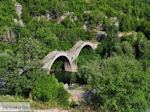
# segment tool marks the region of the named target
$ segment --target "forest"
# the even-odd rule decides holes
[[[7,96],[9,101],[14,98],[18,101],[30,100],[33,106],[38,107],[42,104],[44,108],[59,107],[64,108],[69,110],[75,107],[76,105],[68,100],[70,95],[64,87],[65,82],[69,85],[73,84],[84,85],[86,92],[92,91],[90,95],[78,106],[76,111],[86,111],[87,107],[91,111],[98,112],[145,112],[150,106],[150,0],[0,0],[0,101],[6,101]],[[74,73],[69,73],[64,71],[63,68],[64,60],[59,60],[53,64],[54,71],[52,73],[48,73],[44,70],[42,68],[41,60],[50,52],[55,50],[64,51],[71,49],[75,44],[76,42],[81,40],[86,41],[94,41],[98,42],[98,46],[96,50],[86,49],[86,48],[82,50],[79,56],[75,61],[78,66],[78,72]],[[17,5],[21,7],[21,12],[16,9]]]

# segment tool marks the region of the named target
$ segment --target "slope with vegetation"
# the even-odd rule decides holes
[[[86,102],[86,106],[96,111],[133,112],[143,112],[150,106],[150,89],[150,33],[150,4],[149,0],[110,0],[85,0],[11,0],[1,0],[0,3],[0,95],[6,95],[21,96],[35,101],[46,102],[52,104],[56,104],[67,107],[70,105],[68,100],[69,95],[63,87],[62,83],[57,80],[54,73],[53,75],[49,75],[41,69],[41,61],[48,52],[55,50],[68,50],[79,40],[98,40],[99,45],[95,52],[90,51],[86,49],[82,50],[80,55],[76,62],[79,66],[79,70],[78,73],[65,73],[59,69],[60,75],[62,76],[66,74],[72,76],[70,82],[77,82],[86,84],[87,86],[86,90],[92,91]],[[18,1],[22,6],[22,11],[21,18],[16,13],[15,5]],[[23,21],[23,26],[14,22],[14,19],[20,19]],[[61,67],[62,63],[56,62],[55,68]]]

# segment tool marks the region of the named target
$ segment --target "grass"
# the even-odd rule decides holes
[[[28,102],[29,100],[24,98],[20,96],[15,96],[5,95],[1,95],[0,98],[0,102]]]
[[[56,102],[42,102],[38,101],[34,101],[32,102],[31,103],[31,108],[36,109],[45,109],[56,108],[69,109],[69,107],[65,107],[60,105]]]
[[[4,95],[0,95],[0,102],[30,102],[31,108],[34,109],[45,109],[56,108],[60,108],[67,109],[70,107],[64,107],[60,105],[56,102],[48,102],[34,101],[20,96],[16,96]]]

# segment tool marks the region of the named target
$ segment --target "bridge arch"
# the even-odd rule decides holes
[[[67,57],[63,55],[56,57],[53,61],[51,66],[51,70],[52,72],[52,68],[56,61],[59,60],[57,61],[62,61],[63,63],[63,69],[66,71],[71,71],[72,69],[72,65],[68,57]]]
[[[73,62],[72,64],[72,62],[69,57],[68,57],[66,52],[57,51],[57,53],[55,50],[54,52],[50,52],[44,59],[43,62],[44,66],[42,67],[45,69],[50,73],[52,67],[55,62],[55,61],[61,59],[59,60],[63,61],[64,66],[63,64],[63,66],[65,71],[67,71],[71,72],[76,71],[76,66],[75,66]]]
[[[85,50],[85,48],[88,49],[93,50],[95,48],[91,47],[93,46],[89,44],[85,44],[83,45],[82,45],[77,54],[78,54],[77,57],[80,55],[84,48]]]
[[[93,49],[93,50],[97,48],[97,43],[94,43],[86,41],[84,42],[85,41],[80,41],[78,42],[74,45],[74,46],[68,53],[71,58],[72,61],[74,61],[79,55],[82,50],[82,49],[87,48]]]

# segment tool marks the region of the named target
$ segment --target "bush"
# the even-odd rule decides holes
[[[66,106],[69,104],[68,100],[69,96],[68,92],[64,89],[63,84],[59,84],[59,86],[57,90],[58,94],[57,93],[57,98],[58,104]]]
[[[147,41],[143,41],[139,43],[139,52],[141,53],[141,57],[144,58],[149,59],[150,61],[150,41],[148,39]]]
[[[122,49],[125,55],[129,56],[133,56],[134,52],[134,50],[131,44],[127,41],[124,41],[120,44],[122,44]]]
[[[122,55],[123,53],[122,48],[120,43],[115,43],[114,47],[113,48],[113,49],[115,53],[113,54],[118,55]]]
[[[91,98],[91,104],[96,108],[102,108],[109,111],[126,112],[144,112],[148,105],[149,100],[148,102],[147,98],[149,97],[149,89],[148,73],[147,73],[143,71],[141,66],[140,66],[139,62],[134,59],[125,57],[111,57],[113,58],[109,58],[106,60],[102,60],[102,62],[100,64],[100,71],[99,75],[100,76],[96,75],[98,77],[93,80],[97,79],[97,82],[92,87],[96,89],[96,93],[93,94]]]
[[[143,32],[148,39],[150,39],[150,22],[149,21],[145,21],[140,24],[142,25],[138,27],[138,31],[139,31]]]
[[[3,35],[4,34],[6,29],[11,28],[13,28],[14,24],[13,19],[12,19],[15,15],[15,11],[14,2],[13,2],[10,0],[4,1],[6,0],[1,0],[0,3],[0,35]]]
[[[99,72],[99,65],[98,67],[99,62],[97,58],[96,60],[97,57],[94,58],[96,59],[91,60],[93,59],[88,60],[84,60],[84,59],[83,57],[82,65],[79,66],[79,70],[77,74],[76,75],[76,81],[81,84],[95,84],[97,80],[96,78],[98,78],[96,76]]]
[[[62,105],[66,105],[70,104],[68,102],[69,95],[65,89],[64,89],[62,84],[58,83],[58,81],[53,77],[55,76],[48,75],[44,74],[46,75],[42,75],[37,78],[35,82],[35,85],[32,91],[33,98],[34,100],[38,100],[46,102],[56,102]]]
[[[150,41],[149,40],[147,41],[143,41],[139,42],[138,47],[139,45],[139,58],[141,61],[143,65],[143,67],[145,70],[150,68]]]
[[[62,0],[56,0],[58,1],[54,0],[43,0],[45,1],[38,0],[34,1],[36,0],[25,1],[27,0],[16,0],[18,1],[22,4],[28,8],[30,15],[34,16],[37,15],[45,14],[48,10],[51,11],[55,11],[58,13],[56,14],[61,14],[63,12],[64,8],[64,6]]]

